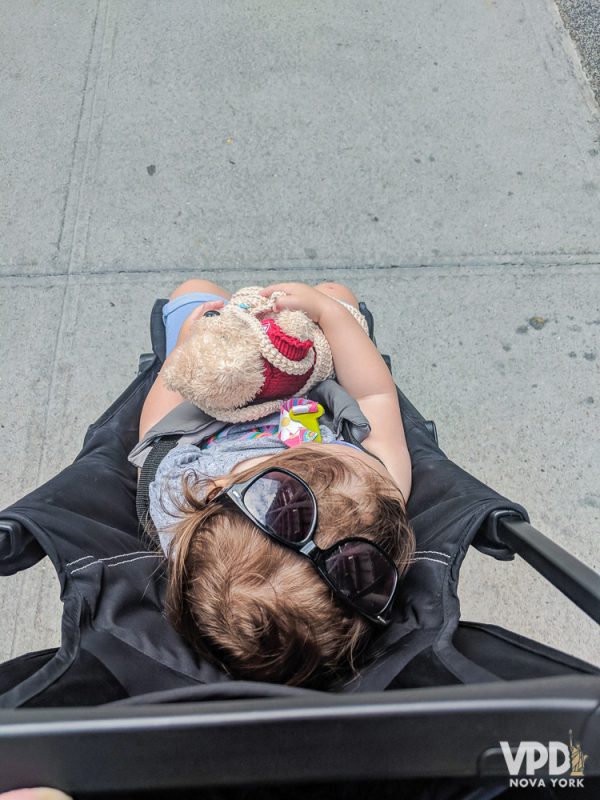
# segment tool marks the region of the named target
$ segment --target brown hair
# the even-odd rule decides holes
[[[229,503],[209,502],[219,489],[213,482],[190,474],[184,478],[184,519],[174,527],[167,593],[167,616],[197,652],[236,677],[323,688],[352,671],[371,636],[375,626],[336,598],[308,560],[270,539]],[[319,520],[315,536],[315,543],[323,549],[345,537],[359,535],[378,543],[395,562],[401,575],[406,569],[415,546],[399,487],[361,459],[352,457],[352,465],[325,450],[301,447],[284,451],[253,467],[228,476],[228,485],[251,477],[266,467],[285,467],[297,473],[311,487],[317,499]]]

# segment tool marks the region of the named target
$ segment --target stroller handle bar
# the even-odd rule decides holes
[[[485,522],[487,536],[499,544],[507,546],[511,551],[520,556],[540,574],[594,620],[600,623],[600,575],[543,534],[519,516],[511,512],[493,511]]]
[[[383,694],[342,696],[316,693],[314,698],[267,698],[164,705],[28,709],[0,712],[0,789],[29,784],[59,785],[68,791],[96,791],[187,788],[268,782],[327,781],[429,777],[508,777],[500,742],[507,739],[512,749],[522,740],[564,740],[570,730],[585,754],[598,752],[600,741],[599,677],[595,676],[563,676],[541,679],[392,691]],[[600,762],[586,764],[586,779],[600,776]]]

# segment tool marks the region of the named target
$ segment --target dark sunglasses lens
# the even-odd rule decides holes
[[[244,492],[244,503],[254,518],[281,539],[291,543],[302,543],[309,536],[315,517],[316,509],[309,493],[301,483],[293,477],[282,472],[272,471],[261,477]]]
[[[351,541],[342,544],[331,552],[325,559],[325,568],[329,578],[335,587],[361,610],[375,616],[381,613],[387,606],[394,593],[398,578],[396,567],[375,547],[366,542]]]

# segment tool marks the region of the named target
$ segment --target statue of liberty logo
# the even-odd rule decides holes
[[[584,773],[584,764],[588,756],[582,752],[580,743],[576,741],[573,743],[572,730],[569,730],[569,744],[571,767],[570,775],[573,777],[583,777]]]

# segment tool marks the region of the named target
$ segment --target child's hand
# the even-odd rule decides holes
[[[275,299],[274,310],[279,312],[285,309],[292,310],[300,310],[306,313],[315,323],[319,322],[325,310],[333,304],[337,305],[335,300],[311,286],[301,283],[283,283],[271,285],[261,290],[260,295],[268,297],[276,291],[284,291],[286,295]]]
[[[193,310],[183,323],[180,330],[177,341],[176,346],[178,346],[187,339],[191,331],[192,326],[198,319],[206,314],[206,312],[214,310],[218,311],[224,307],[224,300],[216,300],[203,303]]]

